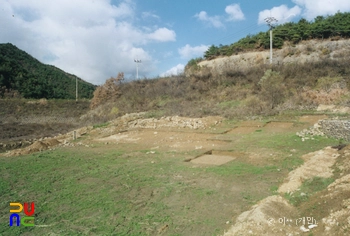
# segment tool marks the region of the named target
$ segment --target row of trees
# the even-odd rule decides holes
[[[273,48],[282,48],[284,41],[289,41],[297,44],[300,40],[317,39],[324,39],[334,37],[350,37],[350,13],[341,13],[339,12],[334,15],[325,17],[321,16],[316,17],[313,22],[310,22],[305,19],[301,19],[298,23],[291,22],[280,25],[274,28],[273,39]],[[230,56],[239,52],[257,49],[266,49],[270,47],[270,37],[269,32],[261,32],[254,35],[249,35],[230,45],[221,45],[217,46],[213,45],[204,53],[204,58],[209,60],[219,56]]]
[[[45,98],[50,99],[54,98],[61,99],[75,99],[76,83],[76,77],[61,70],[53,66],[43,64],[28,54],[9,43],[5,44],[0,44],[0,97],[4,97],[7,94],[16,94],[26,98]],[[85,81],[79,79],[79,98],[92,98],[95,86]]]

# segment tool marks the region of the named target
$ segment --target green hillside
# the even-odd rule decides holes
[[[0,98],[5,97],[12,97],[19,93],[22,97],[26,98],[69,99],[74,99],[76,95],[76,76],[67,73],[53,66],[44,64],[40,62],[27,53],[19,49],[15,46],[9,43],[5,44],[0,44]],[[96,86],[78,78],[79,85],[78,88],[79,98],[92,98]]]
[[[305,19],[301,19],[298,23],[290,22],[276,26],[273,30],[273,48],[281,48],[286,40],[296,44],[303,40],[316,39],[339,38],[341,37],[346,38],[350,37],[350,12],[342,13],[339,12],[334,15],[325,17],[321,16],[317,16],[314,20],[309,22]],[[246,51],[266,49],[270,47],[270,36],[269,31],[265,32],[261,32],[254,35],[249,35],[230,45],[221,45],[217,46],[213,45],[205,52],[204,57],[205,59],[209,60],[219,56],[230,56],[237,53]],[[199,59],[194,59],[190,61],[190,65],[194,63]]]

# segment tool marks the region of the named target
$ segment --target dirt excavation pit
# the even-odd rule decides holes
[[[234,153],[222,151],[216,151],[212,150],[207,152],[191,160],[190,162],[194,164],[205,165],[214,165],[219,166],[227,163],[232,161],[236,159],[237,157]]]
[[[326,115],[307,115],[303,116],[299,118],[299,122],[304,122],[308,123],[313,124],[317,123],[320,119],[321,120],[328,118]]]
[[[252,133],[259,129],[258,127],[251,127],[245,126],[247,127],[237,127],[227,133],[232,134],[242,134],[240,135]]]
[[[283,132],[287,129],[289,129],[293,127],[294,123],[290,122],[270,122],[264,126],[265,129],[269,131],[278,131]]]
[[[239,126],[244,127],[254,127],[259,128],[264,127],[265,123],[260,121],[249,120],[247,121],[243,121],[239,123]]]

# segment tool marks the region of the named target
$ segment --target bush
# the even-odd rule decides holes
[[[100,105],[105,103],[108,101],[114,100],[120,96],[121,94],[118,86],[123,79],[124,77],[124,73],[118,73],[118,76],[115,78],[111,78],[107,80],[106,81],[104,85],[100,86],[95,90],[93,99],[91,101],[91,109],[95,108]]]
[[[282,103],[284,98],[285,98],[286,92],[286,88],[284,84],[283,83],[283,77],[277,72],[273,71],[270,69],[265,72],[264,76],[260,79],[259,84],[261,87],[261,95],[264,100],[270,104],[272,110],[274,108],[279,104]]]
[[[316,89],[323,90],[327,92],[329,92],[332,88],[334,86],[343,80],[342,79],[341,77],[322,77],[317,80],[317,82]]]
[[[187,69],[189,69],[191,67],[195,69],[199,69],[198,63],[202,61],[204,59],[200,57],[198,58],[192,59],[187,63],[186,68]]]
[[[243,101],[243,105],[244,105],[246,109],[246,113],[249,115],[259,115],[264,113],[266,114],[270,113],[268,111],[267,104],[260,99],[256,95],[252,95],[248,97]]]
[[[110,114],[113,115],[118,115],[119,111],[120,110],[116,107],[113,107],[111,110]]]

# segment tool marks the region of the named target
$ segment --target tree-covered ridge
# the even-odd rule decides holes
[[[321,16],[316,17],[311,23],[305,19],[301,19],[298,23],[291,22],[276,26],[273,30],[273,48],[282,48],[284,41],[289,41],[296,44],[302,40],[317,39],[325,39],[333,37],[341,37],[345,38],[350,37],[350,12],[342,13],[339,12],[334,15],[325,17]],[[270,38],[269,31],[263,32],[253,35],[249,35],[230,45],[221,45],[217,46],[213,45],[204,53],[204,58],[209,60],[219,56],[230,56],[237,53],[251,50],[266,49],[270,47]]]
[[[25,98],[44,98],[51,99],[55,98],[60,99],[74,99],[76,96],[76,76],[67,73],[53,66],[43,64],[25,52],[19,49],[15,46],[9,43],[5,44],[0,44],[0,98],[7,95],[11,96],[16,93]],[[92,98],[96,86],[78,78],[78,90],[79,98]]]

